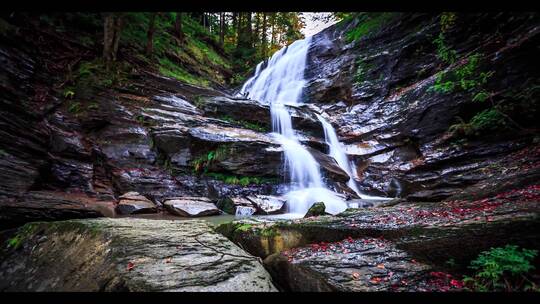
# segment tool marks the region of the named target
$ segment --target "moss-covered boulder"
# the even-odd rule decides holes
[[[13,234],[0,248],[0,291],[275,291],[269,275],[262,266],[258,258],[251,256],[219,234],[215,233],[206,222],[198,220],[174,221],[126,218],[116,219],[98,219],[74,220],[55,222],[38,222],[26,224]]]
[[[326,208],[324,203],[322,202],[316,202],[311,206],[304,217],[306,217],[304,218],[319,216],[328,214],[325,211]]]

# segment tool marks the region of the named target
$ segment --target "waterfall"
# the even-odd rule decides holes
[[[348,206],[341,197],[327,188],[323,181],[318,163],[305,147],[301,144],[295,131],[292,126],[291,115],[285,105],[298,105],[301,101],[302,94],[306,83],[304,76],[307,54],[311,39],[310,37],[297,41],[275,53],[268,61],[263,69],[264,62],[259,63],[254,76],[246,81],[239,94],[270,106],[273,136],[282,147],[284,152],[284,166],[290,177],[290,191],[286,194],[288,211],[292,213],[304,215],[313,203],[321,201],[325,203],[327,213],[336,214],[345,210]]]
[[[329,147],[329,155],[335,159],[341,169],[347,173],[350,178],[347,184],[358,196],[363,197],[356,184],[355,179],[355,175],[353,175],[350,162],[346,154],[345,153],[341,143],[338,139],[335,130],[331,124],[327,121],[320,115],[317,116],[323,127],[325,136],[325,141]]]
[[[332,125],[325,119],[321,115],[317,115],[317,116],[323,127],[325,136],[325,141],[329,148],[329,155],[335,159],[341,169],[347,173],[350,178],[347,184],[361,199],[376,201],[389,200],[385,197],[371,196],[361,193],[357,186],[355,178],[357,178],[356,172],[352,170],[353,165],[349,160],[344,150],[342,143],[338,139],[336,132]],[[349,206],[353,208],[353,205]]]

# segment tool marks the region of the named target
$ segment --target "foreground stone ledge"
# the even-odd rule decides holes
[[[221,235],[214,232],[206,222],[198,220],[176,221],[136,219],[131,218],[117,219],[97,219],[75,220],[55,222],[38,222],[26,224],[10,237],[0,248],[0,291],[276,291],[268,274],[258,258],[251,256]]]

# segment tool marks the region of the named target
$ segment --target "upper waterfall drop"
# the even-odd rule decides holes
[[[285,158],[284,167],[289,173],[291,191],[286,194],[288,211],[299,214],[303,216],[312,204],[319,201],[325,202],[327,213],[336,214],[345,210],[348,206],[339,195],[327,189],[323,181],[319,165],[313,156],[300,142],[292,124],[291,114],[285,105],[297,105],[301,103],[302,94],[306,83],[304,76],[308,51],[311,41],[311,37],[307,37],[279,50],[270,58],[264,68],[265,62],[259,63],[256,68],[255,75],[246,81],[241,90],[240,94],[250,99],[270,105],[273,135],[276,141],[280,143],[283,149]]]

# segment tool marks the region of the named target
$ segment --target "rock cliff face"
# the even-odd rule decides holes
[[[536,182],[540,173],[537,131],[538,64],[537,51],[539,27],[537,14],[457,14],[455,23],[444,29],[445,42],[459,60],[451,65],[441,60],[434,40],[441,32],[440,15],[404,13],[385,15],[383,22],[355,41],[346,38],[359,26],[358,20],[344,21],[325,30],[313,37],[307,60],[305,101],[307,105],[292,109],[293,123],[301,132],[303,141],[321,164],[323,173],[333,188],[348,195],[352,192],[344,185],[349,177],[325,153],[328,149],[323,139],[323,129],[313,113],[324,111],[344,142],[350,159],[354,161],[359,183],[364,192],[424,201],[481,197]],[[162,211],[164,201],[173,197],[207,196],[215,202],[230,197],[280,194],[284,180],[281,164],[282,150],[267,134],[270,127],[269,108],[253,101],[234,98],[222,91],[189,85],[157,75],[136,65],[125,83],[108,86],[90,84],[66,95],[65,76],[71,66],[92,56],[87,49],[55,34],[44,44],[30,26],[2,33],[0,59],[2,63],[0,122],[0,214],[2,228],[17,226],[27,221],[103,216],[113,216],[120,195],[133,190],[146,197]],[[444,94],[433,89],[438,76],[467,65],[472,54],[483,54],[475,72],[489,71],[491,75],[482,90],[489,92],[490,102],[473,101],[472,93],[458,89]],[[461,118],[464,122],[490,107],[490,103],[515,105],[508,112],[507,128],[483,133],[469,138],[452,137],[452,128]],[[530,92],[525,99],[518,92]],[[70,63],[64,57],[76,59]]]
[[[338,24],[314,36],[308,57],[306,75],[309,80],[305,101],[325,108],[340,137],[346,141],[349,154],[354,161],[364,190],[416,200],[437,201],[471,192],[482,192],[495,188],[499,191],[507,189],[506,182],[522,185],[538,180],[537,130],[539,121],[533,117],[538,114],[538,70],[539,58],[535,55],[540,38],[540,27],[538,13],[522,13],[454,14],[455,23],[444,29],[445,45],[456,52],[457,62],[451,66],[438,57],[438,49],[434,41],[442,31],[441,16],[432,14],[402,13],[386,15],[381,24],[351,43],[346,37],[357,27],[358,20]],[[449,73],[469,63],[473,54],[481,54],[475,73],[493,72],[483,89],[490,93],[491,102],[473,101],[474,94],[458,89],[445,93],[432,90],[441,72]],[[486,132],[466,140],[449,140],[451,125],[464,121],[470,121],[475,115],[499,102],[508,107],[502,111],[510,117],[506,122],[511,128]],[[533,89],[535,93],[521,101],[518,93]],[[515,155],[527,155],[526,159],[515,160]]]

